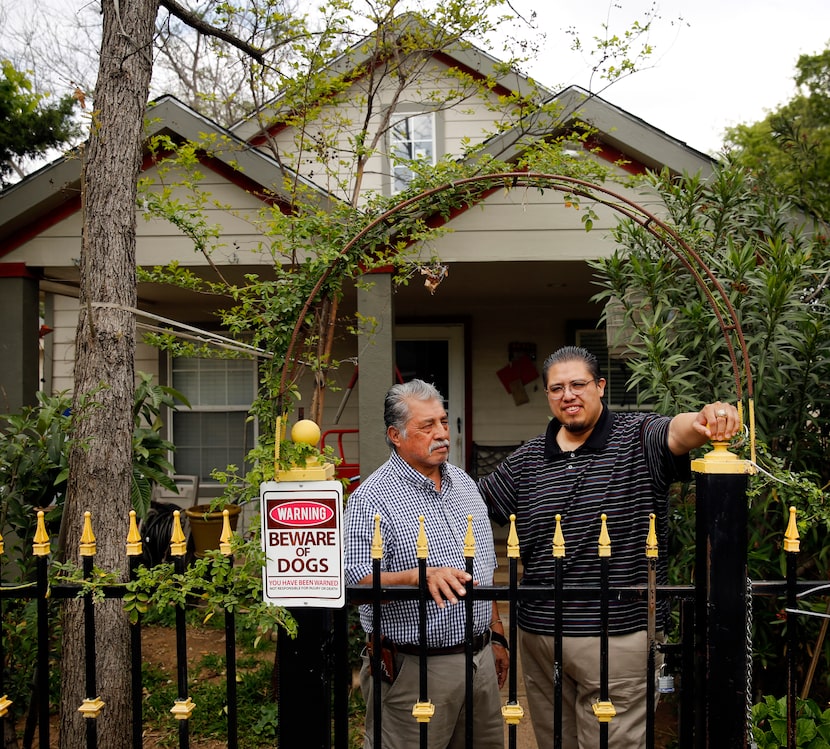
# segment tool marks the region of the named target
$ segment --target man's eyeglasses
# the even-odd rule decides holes
[[[547,388],[548,397],[553,400],[559,400],[563,398],[566,390],[569,390],[573,395],[578,396],[582,395],[589,384],[597,381],[595,379],[584,381],[580,380],[571,382],[565,385],[552,385]]]

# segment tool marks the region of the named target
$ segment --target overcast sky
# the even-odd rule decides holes
[[[796,91],[792,80],[798,55],[820,53],[830,44],[830,0],[576,0],[510,0],[514,8],[527,15],[535,9],[545,40],[537,59],[528,70],[540,83],[555,90],[573,83],[598,92],[605,82],[589,80],[590,59],[570,49],[573,38],[565,32],[572,27],[587,48],[592,46],[591,38],[604,33],[602,26],[607,24],[611,33],[622,35],[636,17],[642,22],[648,10],[657,10],[648,41],[655,47],[647,68],[615,84],[601,94],[605,99],[702,152],[718,153],[726,126],[763,119],[765,113],[790,99]],[[66,13],[91,6],[89,0],[27,0],[0,0],[0,11],[10,20],[29,15],[44,4]],[[7,41],[0,30],[0,53]],[[301,7],[313,0],[299,0]]]
[[[617,83],[602,94],[605,99],[697,149],[709,153],[718,153],[726,126],[763,119],[767,111],[792,98],[795,91],[793,76],[798,55],[822,53],[830,41],[830,0],[660,0],[656,3],[661,19],[654,22],[650,40],[655,49],[651,64],[655,66]],[[564,30],[574,26],[585,43],[602,32],[601,24],[608,23],[611,31],[620,35],[630,26],[629,19],[653,7],[653,3],[642,0],[578,0],[515,0],[514,6],[524,12],[535,9],[547,36],[545,47],[530,71],[541,84],[554,88],[573,83],[588,88],[588,64],[581,54],[569,51],[570,39]]]

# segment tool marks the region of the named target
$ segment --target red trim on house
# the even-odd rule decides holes
[[[40,217],[31,223],[9,235],[0,245],[0,259],[66,218],[81,210],[81,200],[79,195],[68,199],[46,215]]]
[[[262,185],[229,165],[214,157],[208,156],[205,152],[200,152],[197,157],[201,165],[226,179],[232,184],[249,193],[267,205],[279,205],[281,212],[287,215],[292,212],[291,206],[286,201],[264,189]],[[142,164],[141,170],[146,171],[160,161],[172,155],[172,151],[163,151],[156,155],[149,153],[145,154]]]
[[[641,163],[629,157],[623,152],[606,144],[595,138],[589,138],[583,144],[583,148],[612,163],[632,174],[639,175],[645,174],[647,168]]]
[[[299,110],[294,110],[285,115],[280,121],[266,128],[265,134],[256,135],[247,141],[251,146],[257,147],[266,142],[267,138],[275,135],[288,127],[285,120],[297,117]],[[486,79],[485,75],[463,64],[447,53],[438,51],[432,53],[432,57],[452,68],[456,68],[475,79],[481,81]],[[344,76],[343,80],[346,85],[351,85],[368,74],[368,70],[359,64],[355,69],[354,74]],[[501,84],[496,84],[492,90],[497,96],[509,96],[514,93],[507,87]],[[379,67],[385,63],[385,57],[376,61],[375,68]],[[335,97],[335,92],[323,98],[318,103]]]
[[[377,274],[390,274],[395,272],[395,266],[390,264],[388,265],[381,266],[368,270],[364,270],[363,272],[368,275]]]
[[[0,259],[66,218],[81,210],[81,200],[79,195],[68,199],[54,209],[12,234],[0,243]],[[262,185],[215,158],[202,155],[199,160],[202,165],[223,177],[236,186],[268,205],[278,205],[282,213],[288,215],[292,210],[290,205],[285,201],[263,189]],[[148,154],[143,158],[141,170],[145,171],[155,164],[161,157]]]
[[[455,68],[469,75],[473,78],[479,81],[485,80],[486,76],[480,72],[458,62],[458,60],[445,52],[439,51],[433,53],[433,57],[446,65],[450,68]],[[510,96],[514,94],[508,87],[497,83],[491,90],[499,96]]]
[[[38,276],[31,272],[24,262],[11,262],[9,263],[0,263],[0,278],[23,278],[37,280]]]
[[[267,190],[260,184],[243,173],[219,160],[202,154],[199,158],[200,163],[226,179],[231,183],[268,205],[272,206],[277,205],[284,215],[290,215],[293,211],[292,207],[287,201]]]

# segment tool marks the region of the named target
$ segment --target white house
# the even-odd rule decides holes
[[[341,367],[335,377],[341,389],[328,392],[322,430],[344,429],[345,459],[366,473],[385,459],[381,403],[396,367],[404,379],[416,376],[435,382],[447,398],[453,437],[452,460],[475,472],[476,446],[517,444],[543,430],[549,415],[539,376],[543,357],[562,344],[581,343],[602,356],[612,388],[611,407],[633,408],[633,396],[624,392],[624,365],[608,357],[603,332],[596,327],[602,310],[589,300],[595,291],[586,259],[609,255],[615,248],[606,231],[618,218],[601,204],[593,231],[585,232],[578,214],[556,190],[513,189],[490,192],[476,205],[452,217],[432,247],[450,271],[433,295],[418,282],[394,289],[390,278],[378,274],[371,289],[349,289],[340,307],[343,320],[359,312],[379,320],[373,341],[342,336],[334,356],[359,364],[359,378],[351,365]],[[372,115],[395,124],[375,147],[360,190],[389,192],[408,175],[394,157],[401,149],[429,160],[460,153],[464,139],[482,143],[487,152],[511,163],[531,138],[561,133],[577,119],[595,129],[590,149],[575,147],[574,158],[599,159],[621,176],[650,169],[711,173],[714,161],[631,114],[573,86],[550,98],[559,105],[559,116],[522,121],[492,137],[487,132],[500,97],[516,90],[539,98],[551,95],[518,74],[493,73],[497,60],[470,46],[436,53],[423,70],[431,85],[414,83]],[[72,389],[81,226],[80,163],[70,153],[0,193],[0,306],[7,322],[0,338],[0,412],[31,402],[36,389],[54,392]],[[289,202],[280,185],[285,166],[295,161],[297,173],[321,203],[345,198],[354,185],[349,174],[323,180],[312,158],[296,160],[297,128],[259,113],[226,131],[170,97],[161,98],[148,111],[148,135],[161,132],[183,140],[214,132],[234,147],[203,158],[204,184],[225,207],[213,209],[212,220],[222,225],[225,249],[212,259],[231,275],[263,270],[268,259],[248,249],[259,241],[245,215],[261,208],[264,188]],[[185,392],[194,407],[169,420],[177,472],[200,475],[203,496],[211,496],[210,470],[240,461],[256,437],[256,427],[244,419],[257,387],[254,360],[172,359],[146,344],[138,345],[136,367]],[[216,326],[212,303],[196,295],[151,284],[141,284],[138,291],[141,325],[153,327],[168,319],[198,329]],[[175,227],[157,220],[138,222],[137,260],[145,267],[177,260],[184,266],[205,270],[208,262]],[[360,121],[369,77],[365,70],[349,79],[349,90],[318,111],[318,116]],[[461,80],[491,75],[496,83],[487,94],[459,89],[457,106],[437,108],[425,91],[442,85],[459,88]],[[618,193],[659,213],[654,197],[631,187],[609,184]],[[346,55],[338,64],[354,66],[357,58]],[[144,168],[151,177],[156,167],[148,158]]]

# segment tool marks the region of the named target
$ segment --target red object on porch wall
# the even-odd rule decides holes
[[[517,381],[524,385],[528,384],[539,377],[534,363],[531,358],[526,355],[522,355],[503,368],[497,371],[497,375],[508,393],[514,392],[510,384]]]

